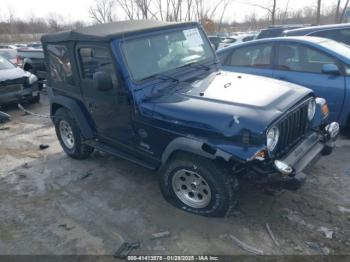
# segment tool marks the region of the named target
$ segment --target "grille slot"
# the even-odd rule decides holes
[[[8,93],[12,92],[21,91],[22,87],[22,85],[18,84],[15,84],[11,85],[1,86],[0,89],[1,93]]]
[[[276,125],[280,131],[280,138],[276,148],[273,153],[276,156],[280,156],[287,152],[291,148],[295,146],[300,140],[302,140],[307,131],[309,123],[307,113],[308,115],[308,105],[309,99],[300,104],[289,112],[282,118],[278,121]]]

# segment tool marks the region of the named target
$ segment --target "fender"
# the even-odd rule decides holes
[[[223,158],[227,163],[233,156],[219,149],[215,148],[208,144],[202,141],[196,140],[193,138],[183,137],[179,137],[171,141],[168,145],[163,152],[161,162],[162,160],[162,164],[166,163],[166,162],[172,154],[177,151],[183,151],[208,158],[209,159]]]
[[[88,119],[79,105],[78,102],[71,98],[58,95],[53,95],[51,88],[48,88],[48,91],[50,99],[50,115],[52,119],[54,114],[54,108],[56,108],[52,105],[58,105],[66,108],[70,110],[78,124],[85,139],[93,139],[94,137],[94,133],[92,128],[90,124],[89,123]]]

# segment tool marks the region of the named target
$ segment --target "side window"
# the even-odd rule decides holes
[[[115,74],[111,56],[108,49],[103,47],[84,47],[79,49],[79,55],[81,64],[82,74],[82,78],[87,79],[92,79],[94,74],[94,73],[102,71],[107,73],[111,75],[113,80],[117,74]]]
[[[240,48],[234,51],[230,59],[228,59],[227,64],[227,65],[236,66],[253,67],[262,68],[268,68],[271,66],[272,54],[272,45],[267,45],[262,45],[250,46],[248,47]]]
[[[336,64],[336,61],[331,57],[317,50],[306,47],[302,47],[302,53],[304,58],[305,56],[304,68],[303,66],[303,71],[314,73],[322,73],[323,66],[326,64]]]
[[[301,65],[299,49],[298,45],[281,44],[283,45],[279,45],[278,50],[278,65],[277,65],[279,70],[296,71],[300,71],[302,70]]]
[[[331,57],[315,49],[300,45],[286,44],[288,45],[280,45],[278,49],[278,68],[281,70],[302,72],[309,73],[322,73],[323,65],[326,64],[336,64],[336,61]]]
[[[63,45],[48,45],[47,48],[49,67],[50,77],[53,82],[64,83],[74,85],[74,81],[73,77],[71,61],[69,56],[69,52],[67,47]]]
[[[350,43],[350,29],[339,29],[335,30],[329,30],[316,32],[309,35],[315,36],[322,37],[334,40],[338,42],[341,42],[349,45]]]

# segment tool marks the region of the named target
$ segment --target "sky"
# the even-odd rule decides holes
[[[1,4],[0,11],[0,18],[5,19],[8,15],[8,10],[11,10],[15,17],[25,19],[27,19],[33,16],[46,18],[55,13],[56,13],[63,17],[65,21],[70,22],[78,20],[82,20],[87,22],[91,21],[88,14],[88,9],[94,2],[94,0],[0,0]],[[260,8],[247,5],[247,3],[257,3],[261,5],[267,4],[272,2],[272,0],[231,0],[232,2],[226,12],[225,19],[227,21],[242,21],[247,13],[254,11],[260,16],[266,15],[266,11]],[[296,9],[308,6],[315,7],[317,0],[289,0],[289,9]],[[288,0],[277,0],[278,6],[281,10],[285,10]],[[328,6],[336,4],[337,0],[322,0],[324,9]],[[206,0],[210,3],[217,1],[215,0]]]

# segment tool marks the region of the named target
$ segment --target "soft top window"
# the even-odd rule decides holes
[[[69,55],[68,48],[64,45],[48,45],[47,48],[49,64],[49,69],[51,80],[57,82],[65,83],[69,84],[74,85],[74,83],[71,65],[71,61]]]

